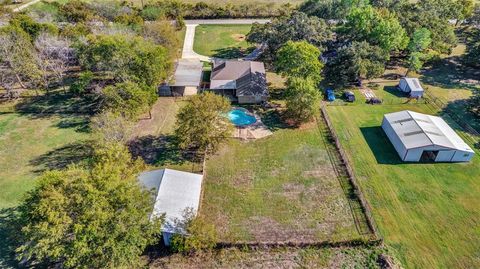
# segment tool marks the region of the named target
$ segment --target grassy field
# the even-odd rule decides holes
[[[69,107],[74,110],[81,111],[81,104],[73,101],[65,102],[61,106],[58,101],[63,98],[47,101],[41,98],[34,98],[36,102],[28,102],[18,103],[16,111],[20,113],[10,112],[15,110],[12,104],[0,105],[0,119],[0,190],[0,208],[16,206],[23,196],[23,194],[33,186],[35,177],[43,170],[65,167],[71,162],[82,160],[82,154],[89,149],[84,143],[88,137],[88,117],[81,114],[58,114],[54,112],[65,111]],[[44,111],[49,113],[40,114],[32,112]]]
[[[194,51],[202,55],[211,56],[222,58],[238,58],[246,55],[254,48],[245,41],[245,35],[250,31],[251,27],[250,25],[200,25],[196,28],[194,44]]]
[[[479,254],[480,250],[480,232],[479,228],[480,216],[478,209],[480,202],[480,186],[478,182],[480,175],[480,158],[477,153],[471,163],[406,164],[401,161],[380,127],[383,114],[406,109],[432,114],[439,112],[426,105],[405,105],[384,105],[374,106],[364,105],[342,106],[329,106],[328,111],[343,145],[348,153],[356,174],[368,199],[373,206],[374,216],[387,245],[406,268],[478,268],[480,264]]]
[[[257,242],[312,242],[326,240],[346,240],[361,237],[357,231],[348,202],[336,176],[320,134],[315,123],[301,129],[280,129],[267,138],[246,143],[235,140],[231,141],[207,161],[207,167],[203,201],[200,213],[216,225],[221,241],[234,242],[252,241]]]

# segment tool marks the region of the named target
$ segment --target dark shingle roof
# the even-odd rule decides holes
[[[267,95],[268,93],[267,89],[266,74],[264,65],[262,62],[248,61],[227,61],[223,62],[216,62],[212,71],[211,77],[211,81],[218,80],[226,81],[231,80],[236,82],[237,96],[258,95]]]

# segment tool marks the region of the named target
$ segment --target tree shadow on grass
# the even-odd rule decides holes
[[[20,267],[18,263],[15,259],[15,249],[19,241],[20,223],[19,225],[18,214],[15,208],[0,209],[0,268],[18,268]]]
[[[457,56],[453,56],[438,61],[434,63],[422,73],[421,81],[428,84],[439,87],[448,89],[457,88],[461,88],[473,90],[479,89],[478,82],[480,79],[480,70],[466,67],[461,63],[462,61],[461,57]]]
[[[56,170],[63,169],[72,164],[77,164],[88,161],[92,157],[93,153],[93,147],[89,141],[82,141],[68,144],[64,146],[53,150],[47,153],[37,157],[29,162],[32,165],[38,167],[34,172],[41,173],[47,170]]]
[[[133,157],[142,158],[145,163],[156,166],[177,165],[187,162],[199,162],[199,156],[192,151],[184,151],[180,149],[174,135],[163,135],[157,136],[149,135],[147,136],[139,137],[129,142],[128,146]]]
[[[239,47],[229,47],[225,48],[222,48],[214,50],[214,52],[213,57],[218,58],[224,59],[228,59],[243,58],[255,49],[254,47],[247,48],[247,49]]]
[[[88,133],[91,131],[90,126],[90,116],[82,115],[63,114],[62,116],[61,114],[61,119],[56,125],[57,128],[73,129],[77,132],[84,133]]]
[[[480,117],[476,115],[471,111],[473,105],[474,99],[479,94],[480,90],[474,90],[474,95],[467,99],[460,99],[452,101],[446,103],[440,99],[436,101],[439,101],[444,104],[440,115],[446,114],[452,118],[456,122],[458,126],[454,125],[452,127],[468,133],[471,135],[476,136],[480,131]]]
[[[399,157],[395,149],[385,134],[383,130],[379,125],[374,127],[361,127],[360,130],[376,159],[377,163],[382,164],[387,164],[394,165],[403,163]]]
[[[35,96],[22,99],[15,107],[17,112],[27,114],[32,117],[37,118],[48,117],[52,115],[67,114],[81,114],[90,115],[98,112],[100,106],[98,97],[93,95],[88,95],[80,97],[69,94],[63,94],[55,92],[55,93],[48,94],[39,96]]]
[[[396,86],[384,86],[384,91],[388,92],[390,94],[399,98],[407,98],[408,96],[408,94],[399,90]]]

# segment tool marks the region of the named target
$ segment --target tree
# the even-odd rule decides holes
[[[161,218],[150,221],[149,216],[153,207],[153,200],[150,192],[141,188],[137,181],[137,175],[144,168],[141,162],[132,160],[128,151],[123,145],[111,144],[96,151],[93,168],[72,167],[62,171],[50,171],[43,174],[37,182],[36,187],[28,193],[26,198],[20,207],[21,218],[23,223],[22,234],[22,244],[17,250],[19,259],[26,260],[31,263],[40,262],[55,264],[65,268],[112,268],[121,267],[130,268],[139,266],[139,257],[146,246],[155,242],[160,231]]]
[[[455,47],[457,43],[457,39],[454,31],[454,27],[450,24],[447,18],[442,18],[438,16],[435,7],[424,6],[413,3],[405,3],[398,8],[398,14],[402,15],[398,17],[401,24],[404,28],[409,36],[412,36],[419,29],[424,28],[429,30],[431,34],[431,42],[429,49],[433,50],[439,53],[450,54],[453,47]]]
[[[377,46],[373,46],[364,41],[362,42],[353,42],[350,46],[339,49],[337,56],[327,63],[326,70],[326,76],[330,82],[331,82],[343,85],[363,79],[368,79],[383,75],[385,68],[385,64],[389,57],[387,53],[384,50]]]
[[[80,61],[83,67],[93,72],[98,71],[102,71],[116,81],[124,82],[130,80],[142,84],[142,83],[151,86],[156,86],[164,79],[166,79],[172,65],[165,48],[145,40],[140,37],[129,37],[118,35],[101,35],[99,36],[90,37],[87,43],[81,45],[77,48]]]
[[[129,119],[134,119],[143,113],[147,112],[155,102],[158,96],[154,87],[143,85],[139,85],[133,82],[125,82],[123,83],[118,83],[112,86],[104,87],[103,92],[104,106],[111,111]]]
[[[91,126],[92,132],[102,144],[118,143],[122,144],[126,144],[131,137],[133,129],[133,123],[123,116],[119,115],[107,110],[94,116],[91,120]]]
[[[176,221],[177,233],[172,237],[171,244],[172,251],[186,253],[208,249],[212,249],[216,245],[217,239],[217,233],[214,225],[208,222],[203,218],[201,216],[195,217],[192,210],[191,211],[188,207],[183,214],[183,221]]]
[[[58,29],[55,25],[46,23],[39,23],[35,21],[30,17],[24,14],[15,14],[9,22],[11,26],[20,28],[27,33],[32,41],[38,37],[40,33],[45,32],[52,34],[58,34]]]
[[[300,5],[299,10],[304,13],[328,20],[334,19],[338,20],[345,19],[351,9],[357,7],[361,7],[367,5],[369,1],[361,0],[307,0]]]
[[[361,8],[353,8],[347,17],[347,21],[344,26],[343,31],[348,38],[355,41],[366,41],[373,45],[379,46],[387,52],[399,51],[407,47],[409,39],[407,35],[394,13],[392,13],[386,9],[377,9],[370,6],[366,6]]]
[[[276,70],[284,77],[292,77],[311,78],[315,83],[319,83],[322,79],[321,74],[324,64],[319,60],[321,53],[319,49],[305,41],[296,42],[288,41],[277,53],[277,59],[275,63]]]
[[[253,24],[251,31],[247,34],[247,41],[253,43],[264,44],[268,47],[266,53],[270,56],[274,56],[279,48],[283,46],[288,41],[306,41],[318,47],[320,47],[332,39],[332,33],[325,21],[316,17],[309,17],[305,14],[300,12],[294,12],[291,16],[274,19],[269,23],[263,24]]]
[[[169,53],[171,59],[174,59],[180,46],[180,41],[177,36],[175,29],[172,25],[170,21],[159,21],[161,20],[144,25],[144,31],[143,35],[145,39],[149,40],[156,44],[164,47],[168,49]]]
[[[315,81],[310,78],[290,77],[287,82],[286,97],[286,102],[287,112],[288,116],[294,120],[298,123],[302,123],[311,120],[314,115],[318,111],[320,102],[320,93],[318,89]]]
[[[42,71],[42,75],[45,89],[48,89],[50,82],[50,78],[54,77],[57,82],[59,82],[62,87],[64,87],[64,83],[63,81],[65,73],[71,64],[75,60],[74,55],[74,51],[69,40],[61,37],[55,36],[44,32],[39,34],[34,44],[37,52],[38,65]]]
[[[13,90],[14,86],[18,83],[23,88],[27,88],[36,85],[41,79],[41,72],[36,61],[36,53],[28,35],[21,28],[13,26],[8,26],[0,29],[0,54],[1,86],[9,92]]]
[[[473,67],[480,68],[480,30],[478,29],[472,29],[470,33],[467,34],[466,51],[465,56],[464,54],[464,59],[467,65],[469,65]]]
[[[430,46],[431,42],[431,34],[429,30],[425,28],[421,28],[416,30],[413,35],[408,46],[408,50],[410,54],[407,62],[408,66],[407,75],[409,71],[416,71],[418,72],[421,68],[423,66],[424,62],[428,60],[430,56],[426,50]]]
[[[205,92],[191,97],[186,105],[180,109],[177,115],[177,126],[175,133],[179,141],[180,147],[184,149],[192,148],[202,153],[204,152],[211,153],[215,152],[219,144],[227,138],[231,136],[232,132],[232,125],[226,115],[231,109],[229,100],[222,96],[209,92]]]
[[[65,3],[64,5],[60,6],[59,13],[70,22],[73,23],[86,22],[92,20],[95,16],[94,12],[93,11],[89,6],[89,4],[83,1],[77,0],[73,0]]]

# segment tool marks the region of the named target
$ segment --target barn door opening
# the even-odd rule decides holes
[[[435,162],[437,156],[439,152],[438,150],[434,151],[423,151],[422,156],[421,154],[420,162]]]

